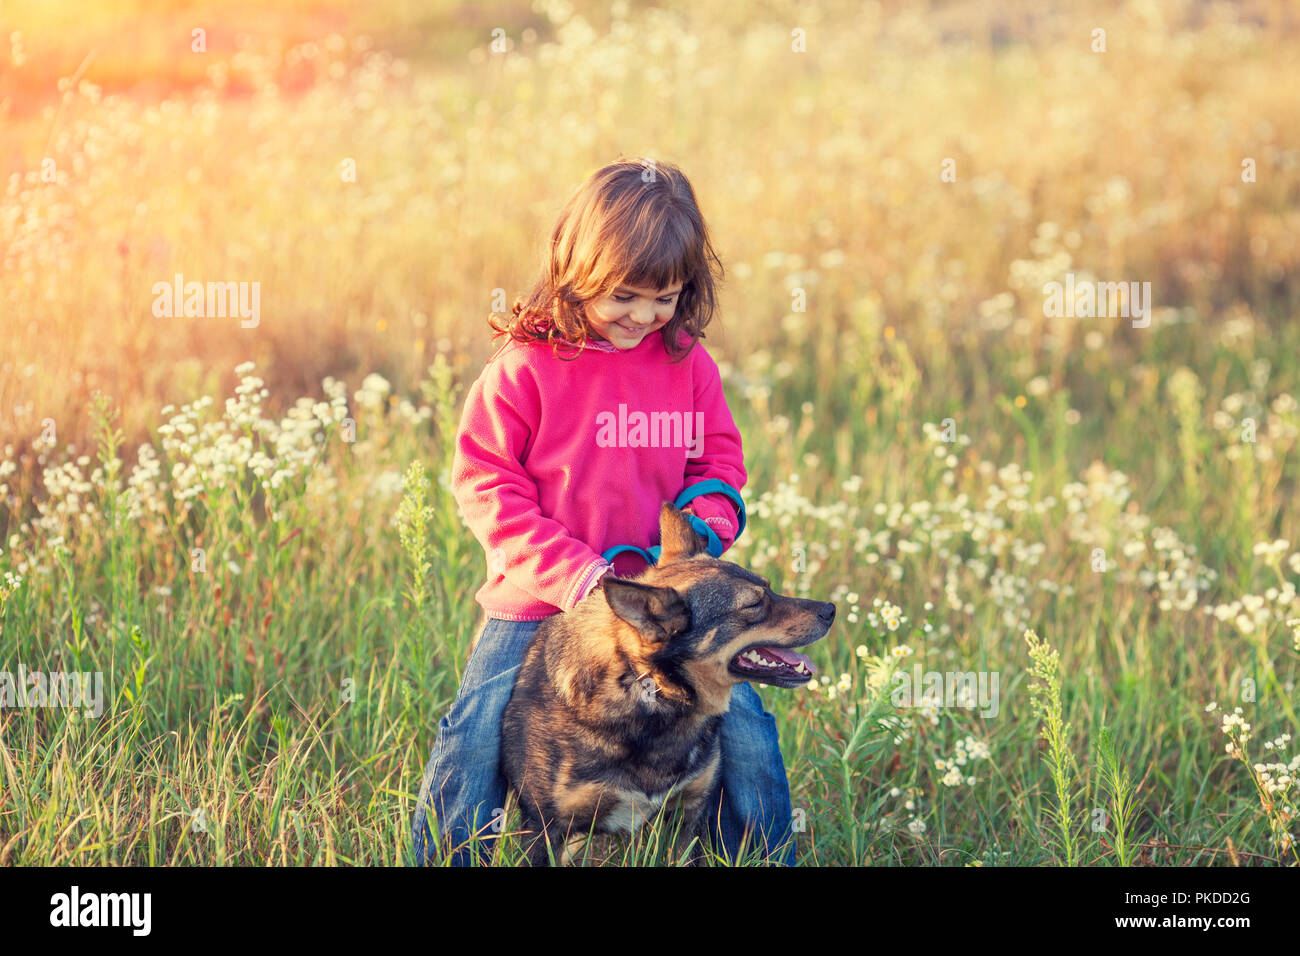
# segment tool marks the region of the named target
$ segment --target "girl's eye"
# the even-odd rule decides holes
[[[620,303],[631,302],[634,296],[624,296],[614,295],[613,298]],[[675,297],[676,296],[672,296],[656,299],[661,304],[666,305],[671,304]]]

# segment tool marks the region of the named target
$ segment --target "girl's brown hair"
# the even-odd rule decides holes
[[[582,305],[626,285],[665,289],[679,281],[683,284],[674,315],[662,330],[665,346],[676,362],[690,353],[712,317],[716,304],[715,282],[722,280],[723,268],[710,243],[707,228],[688,179],[675,165],[620,159],[594,172],[569,198],[552,233],[539,278],[528,297],[517,299],[503,325],[489,317],[494,339],[504,333],[521,342],[550,342],[558,358],[561,346],[571,348],[575,359],[592,332]],[[689,344],[680,345],[681,332],[689,336]]]

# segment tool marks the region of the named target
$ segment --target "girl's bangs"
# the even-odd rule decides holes
[[[689,266],[690,250],[686,248],[681,235],[674,230],[664,230],[668,233],[658,241],[637,243],[638,251],[627,250],[625,256],[615,257],[626,264],[620,275],[607,277],[616,280],[611,288],[620,284],[652,288],[656,291],[668,288],[678,281],[684,282],[691,273]]]

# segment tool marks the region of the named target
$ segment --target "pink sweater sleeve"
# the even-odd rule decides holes
[[[695,375],[695,410],[704,413],[704,433],[699,455],[687,458],[684,487],[709,478],[721,479],[741,491],[747,480],[740,434],[725,399],[718,367],[714,359],[702,348],[696,348],[691,355],[697,363]],[[699,496],[688,504],[691,510],[708,524],[718,536],[725,552],[734,542],[739,528],[738,512],[730,499],[717,492]]]
[[[574,537],[562,524],[541,514],[537,486],[522,464],[540,415],[540,398],[535,384],[523,370],[512,376],[500,358],[489,364],[469,390],[453,456],[452,489],[463,519],[488,556],[489,574],[502,574],[510,583],[541,601],[568,611],[589,592],[593,581],[609,565],[589,545]]]

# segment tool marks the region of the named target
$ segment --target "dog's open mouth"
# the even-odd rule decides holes
[[[809,658],[788,648],[760,645],[754,645],[741,652],[730,663],[730,670],[737,675],[763,683],[789,687],[804,684],[817,672]]]

